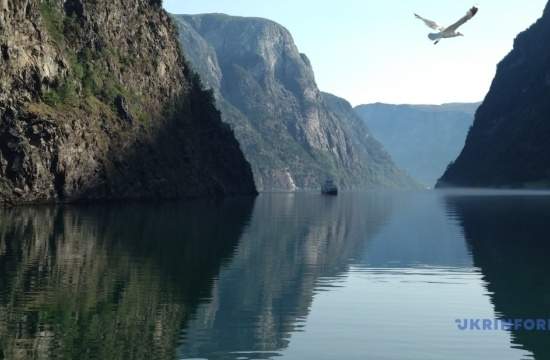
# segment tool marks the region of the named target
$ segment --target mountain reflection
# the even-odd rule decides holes
[[[218,274],[221,264],[231,256],[251,213],[253,200],[241,199],[215,204],[196,202],[185,204],[51,208],[19,208],[0,211],[0,353],[1,359],[174,359],[181,328],[200,302],[210,295],[213,279]]]
[[[257,200],[251,222],[231,263],[223,269],[214,289],[212,302],[201,304],[194,319],[189,322],[184,334],[184,342],[180,349],[180,357],[187,358],[230,359],[265,359],[274,357],[289,344],[291,333],[300,330],[304,323],[316,291],[324,291],[335,285],[330,281],[321,281],[327,278],[332,279],[345,275],[353,258],[361,254],[368,242],[386,222],[391,212],[391,203],[385,195],[369,193],[365,194],[344,194],[336,198],[322,197],[310,194],[282,195],[263,195]]]
[[[450,214],[458,219],[464,230],[464,234],[472,253],[475,265],[482,270],[488,291],[494,304],[496,312],[501,319],[550,319],[550,262],[547,257],[550,252],[550,244],[548,234],[550,230],[550,197],[521,195],[513,196],[454,196],[447,198],[447,205]],[[550,331],[513,331],[512,336],[514,344],[533,353],[536,359],[550,359]]]
[[[511,196],[462,196],[436,192],[404,193],[368,193],[325,197],[314,194],[264,194],[254,200],[236,199],[220,203],[196,202],[181,204],[22,208],[0,211],[0,359],[271,359],[275,357],[329,359],[333,352],[344,358],[361,354],[398,359],[412,352],[411,359],[424,359],[426,347],[437,351],[433,358],[459,359],[464,357],[453,350],[468,345],[470,355],[490,351],[494,358],[516,358],[533,353],[541,360],[550,357],[547,348],[550,332],[512,332],[515,347],[527,350],[510,349],[508,333],[459,333],[454,324],[456,314],[493,316],[493,305],[501,318],[550,318],[550,284],[545,276],[550,268],[546,230],[550,212],[550,198]]]
[[[431,192],[417,192],[400,194],[389,197],[388,201],[392,202],[393,213],[390,220],[382,230],[373,240],[369,242],[357,265],[367,269],[439,268],[470,268],[472,260],[458,225],[448,219],[444,210],[445,206],[438,193]]]

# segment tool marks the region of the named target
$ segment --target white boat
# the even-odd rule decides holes
[[[321,189],[321,193],[325,195],[338,195],[338,188],[334,182],[333,180],[326,180],[322,186]]]

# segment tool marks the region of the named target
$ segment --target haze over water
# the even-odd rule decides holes
[[[446,192],[346,193],[332,199],[315,194],[265,194],[255,199],[234,199],[219,203],[205,202],[53,208],[49,207],[27,207],[0,211],[0,358],[11,359],[130,359],[547,359],[549,332],[459,330],[454,320],[468,318],[550,318],[547,250],[547,220],[550,214],[550,197],[545,193],[472,191]]]

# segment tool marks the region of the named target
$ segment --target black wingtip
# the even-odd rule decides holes
[[[478,13],[479,9],[479,8],[475,6],[473,7],[472,7],[470,11],[471,11],[473,15],[476,15]]]

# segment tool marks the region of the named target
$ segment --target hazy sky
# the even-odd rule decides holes
[[[165,8],[170,12],[191,14],[213,12],[226,13],[232,15],[265,17],[280,23],[290,30],[301,52],[306,53],[313,64],[317,82],[321,90],[333,93],[347,99],[355,105],[374,102],[403,103],[432,103],[474,101],[482,100],[488,90],[496,69],[496,65],[511,49],[513,41],[517,34],[528,27],[542,15],[546,0],[290,0],[164,0]],[[430,30],[412,16],[414,11],[443,25],[450,25],[460,18],[474,3],[480,7],[480,13],[460,30],[466,37],[445,40],[435,47],[426,37]]]

